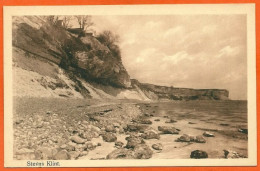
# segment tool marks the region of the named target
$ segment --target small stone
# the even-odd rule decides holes
[[[161,152],[162,148],[163,148],[161,143],[156,143],[158,144],[154,144],[153,143],[152,148],[156,150],[160,150]]]
[[[116,141],[115,144],[116,147],[121,147],[125,144],[124,143],[120,141]]]
[[[215,137],[214,134],[208,132],[204,132],[203,135],[203,136],[208,137]]]
[[[179,134],[179,132],[176,128],[167,126],[158,126],[158,130],[162,132],[164,134]]]
[[[158,121],[156,122],[160,121],[160,119],[156,119],[153,121]]]
[[[208,158],[208,154],[204,151],[200,150],[194,150],[196,151],[192,151],[190,157],[190,158],[199,159],[204,158]]]
[[[114,126],[113,125],[109,125],[105,127],[105,131],[107,132],[111,132],[116,133],[116,130]]]
[[[165,123],[173,123],[178,122],[172,119],[168,119],[170,120],[165,121]]]
[[[66,146],[68,145],[64,144],[59,147],[62,149],[64,149],[68,147]]]
[[[198,135],[200,136],[196,136],[195,141],[195,142],[200,143],[206,143],[206,140],[202,137],[204,136]]]
[[[86,141],[78,136],[72,136],[70,139],[74,142],[78,144],[84,144],[85,142]]]

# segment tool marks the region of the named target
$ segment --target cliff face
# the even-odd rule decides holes
[[[33,16],[29,16],[25,17],[13,17],[13,46],[21,49],[29,53],[35,54],[40,58],[46,59],[60,66],[66,70],[70,70],[76,72],[86,79],[91,80],[105,84],[109,84],[118,87],[124,87],[126,88],[130,86],[130,78],[122,63],[121,58],[115,57],[107,47],[103,45],[93,36],[87,36],[79,38],[77,36],[70,33],[62,27],[56,26],[45,20],[41,17]]]
[[[122,63],[120,56],[115,56],[111,50],[91,35],[79,36],[68,31],[60,26],[56,26],[51,23],[42,17],[32,16],[24,17],[13,17],[12,40],[13,45],[12,58],[13,62],[14,94],[16,96],[57,97],[85,98],[104,99],[135,99],[147,101],[156,100],[224,100],[228,99],[228,90],[206,89],[198,89],[178,88],[154,85],[141,83],[137,80],[131,80],[127,72]]]
[[[132,85],[136,85],[135,86],[140,88],[150,99],[159,100],[228,100],[229,93],[227,90],[221,89],[198,89],[182,88],[178,88],[163,86],[161,86],[150,84],[141,83],[137,80],[132,80]]]

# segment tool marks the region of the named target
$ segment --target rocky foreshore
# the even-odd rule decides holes
[[[165,116],[154,116],[154,112],[147,112],[147,109],[152,107],[149,105],[140,105],[132,103],[117,103],[115,104],[107,104],[75,106],[74,109],[70,109],[65,113],[49,110],[29,114],[17,115],[14,118],[14,159],[21,160],[55,160],[116,159],[138,159],[161,158],[176,158],[176,154],[181,158],[208,158],[219,156],[216,158],[243,158],[247,156],[221,146],[222,150],[211,150],[208,154],[207,149],[214,148],[211,143],[215,142],[222,141],[216,137],[219,132],[210,132],[206,130],[198,130],[194,131],[197,124],[192,120],[187,121],[179,120],[173,117]],[[247,135],[245,131],[237,131],[238,135],[247,139]],[[192,126],[195,128],[188,128]]]

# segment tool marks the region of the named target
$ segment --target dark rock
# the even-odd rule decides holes
[[[208,137],[215,137],[214,134],[208,132],[204,132],[203,135],[203,136]]]
[[[239,132],[246,134],[248,134],[248,129],[238,129]]]
[[[17,119],[15,122],[16,125],[17,123],[17,125],[23,122],[25,120],[21,119]]]
[[[83,139],[76,135],[74,136],[73,136],[70,138],[72,142],[74,142],[78,144],[83,144],[87,141]]]
[[[156,132],[151,130],[147,131],[145,131],[141,136],[142,138],[147,139],[160,139],[160,135]]]
[[[112,133],[106,133],[102,135],[103,140],[106,142],[115,142],[117,139],[116,135]]]
[[[54,156],[54,160],[66,160],[70,159],[70,156],[66,150],[62,150],[60,151]]]
[[[127,148],[133,148],[139,144],[144,144],[145,143],[143,139],[141,137],[135,136],[129,136],[131,137],[126,137],[127,142],[126,147]]]
[[[156,122],[160,121],[160,119],[156,119],[153,121],[158,121]]]
[[[197,123],[189,122],[187,123],[190,124],[195,124]]]
[[[145,113],[144,116],[147,117],[152,117],[153,115],[154,114]]]
[[[162,150],[163,147],[161,143],[156,143],[158,144],[153,144],[152,147],[153,149],[158,150]]]
[[[225,126],[229,126],[229,124],[223,123],[222,123],[218,125]]]
[[[133,120],[133,122],[141,124],[152,124],[152,123],[149,119],[145,119],[141,118],[143,119],[137,119]]]
[[[231,159],[238,158],[246,158],[246,156],[234,151],[228,150],[224,150],[223,149],[225,158],[233,158]]]
[[[134,159],[133,151],[128,149],[120,148],[121,149],[117,149],[113,151],[106,156],[106,159]]]
[[[204,158],[208,158],[208,154],[204,151],[200,150],[194,150],[196,151],[192,151],[190,157],[190,158],[199,159]]]
[[[206,143],[206,141],[203,136],[199,135],[198,137],[197,135],[194,141],[198,143]]]
[[[152,157],[153,151],[145,144],[139,144],[135,146],[133,152],[134,150],[134,158],[137,159],[148,159]]]
[[[228,158],[229,151],[227,150],[223,150],[224,152],[224,157],[227,158]]]
[[[162,132],[164,134],[179,134],[179,132],[176,128],[168,126],[158,126],[158,130]]]
[[[173,123],[178,122],[172,119],[168,119],[170,120],[165,121],[165,123]]]

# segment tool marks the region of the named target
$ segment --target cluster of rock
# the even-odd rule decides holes
[[[43,115],[38,114],[21,117],[17,117],[14,120],[14,158],[20,160],[73,160],[86,155],[92,150],[94,150],[100,146],[102,146],[102,143],[98,143],[92,142],[92,139],[102,137],[104,142],[116,142],[116,146],[120,147],[122,144],[117,142],[117,134],[121,134],[124,133],[124,129],[129,122],[140,114],[135,106],[126,105],[121,107],[111,107],[111,109],[102,111],[102,107],[98,107],[99,112],[85,113],[77,116],[69,115],[63,115],[48,111]]]

